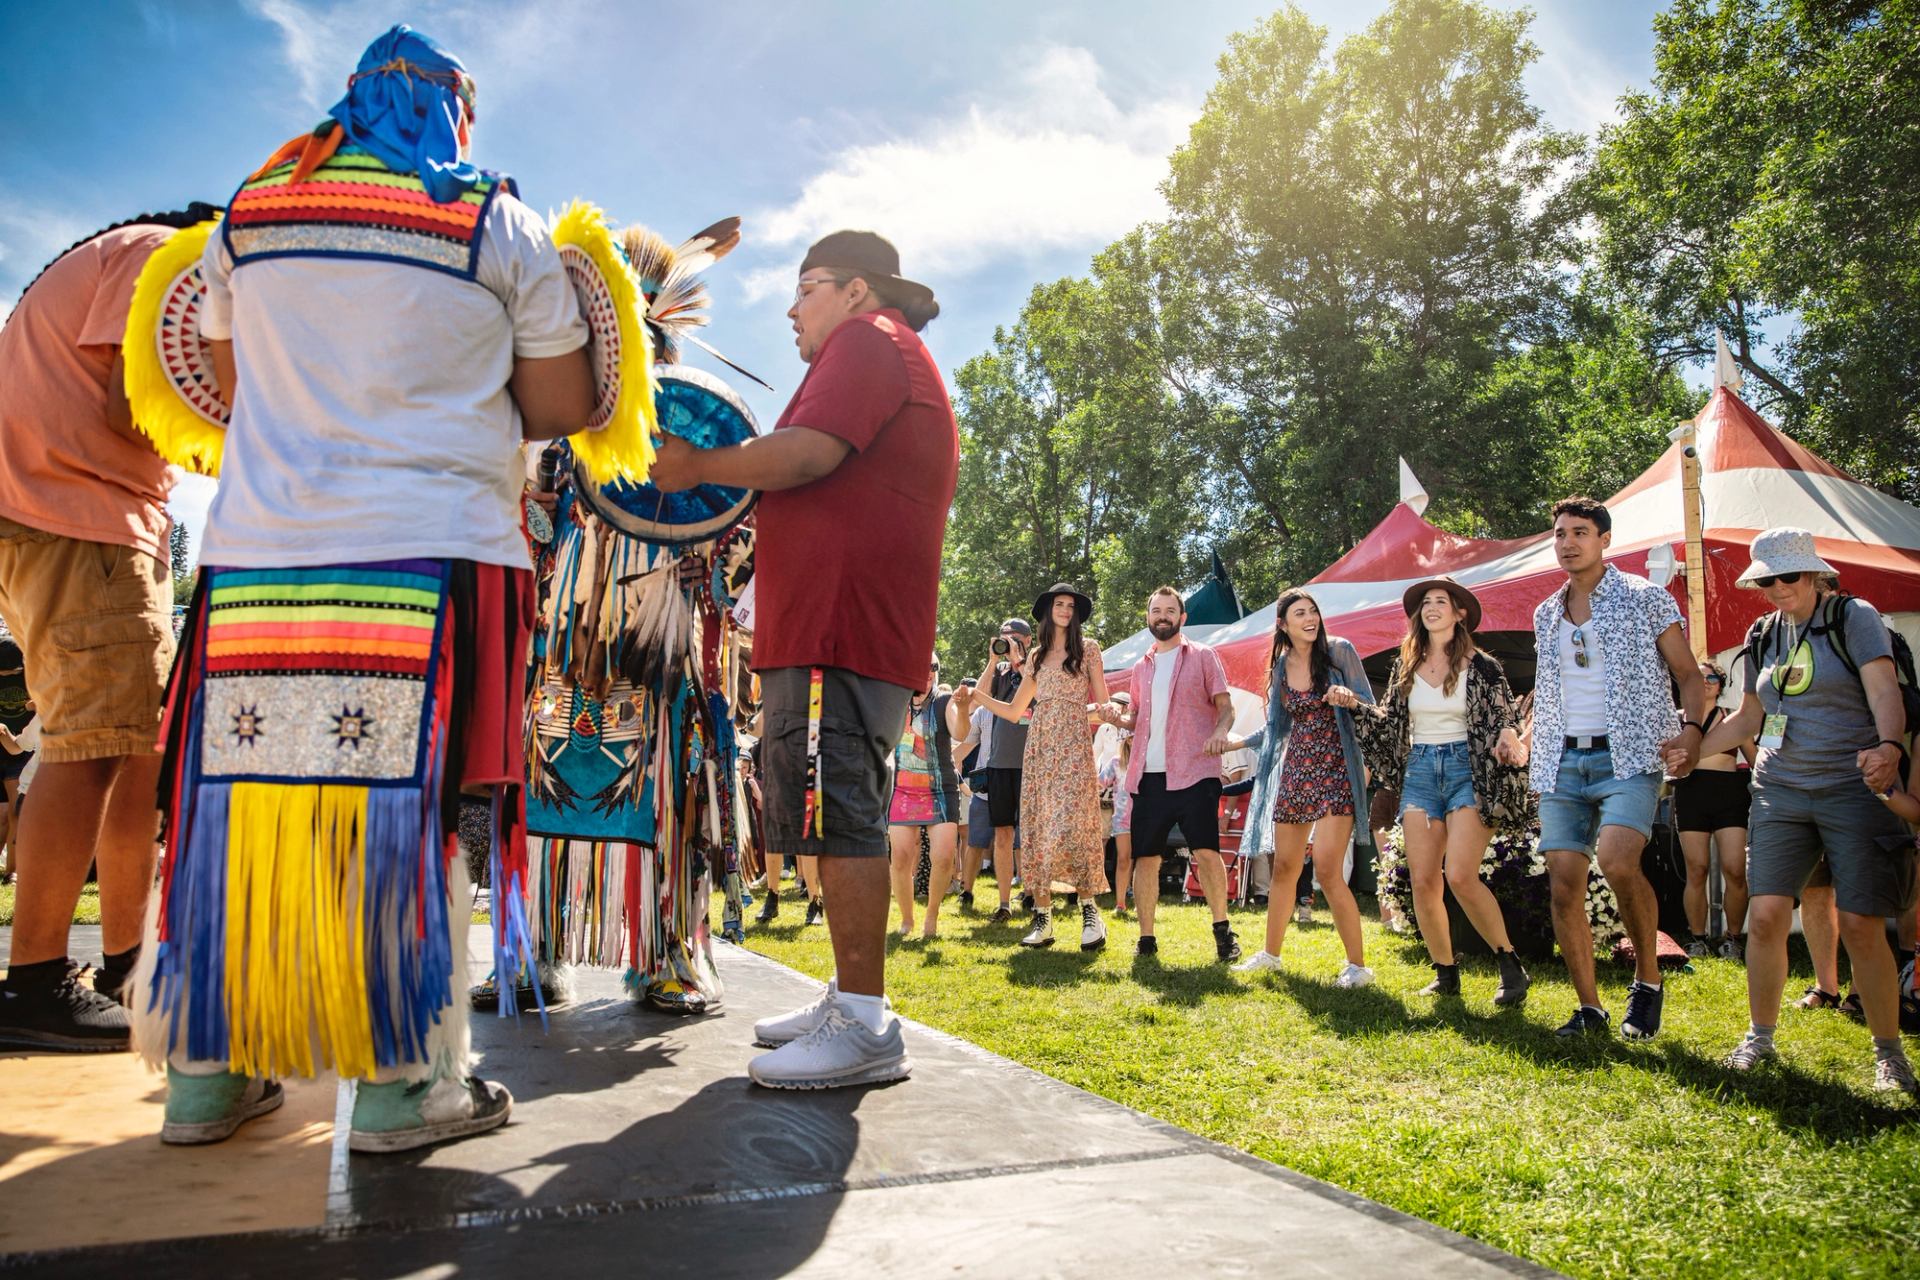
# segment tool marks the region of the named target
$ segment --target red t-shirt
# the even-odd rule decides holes
[[[760,670],[807,666],[836,667],[915,690],[925,689],[936,632],[935,617],[945,528],[957,481],[959,435],[938,366],[899,310],[885,309],[849,318],[830,333],[774,429],[801,426],[844,439],[852,450],[832,473],[807,485],[763,494],[756,509],[754,668]]]

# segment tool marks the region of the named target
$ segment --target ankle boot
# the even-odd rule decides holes
[[[1516,953],[1511,950],[1497,951],[1495,956],[1500,972],[1500,984],[1494,998],[1494,1003],[1499,1006],[1509,1006],[1519,1004],[1524,1000],[1531,985],[1531,979],[1520,963]]]
[[[1436,975],[1434,981],[1421,991],[1421,995],[1442,996],[1458,996],[1460,992],[1459,968],[1457,962],[1452,964],[1433,963],[1432,967]]]

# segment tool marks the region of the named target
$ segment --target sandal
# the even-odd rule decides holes
[[[1836,1008],[1842,1003],[1840,997],[1821,988],[1817,984],[1809,987],[1801,999],[1796,1002],[1796,1007],[1808,1010],[1816,1010]]]
[[[1860,997],[1857,991],[1850,991],[1844,1000],[1840,1001],[1838,1007],[1840,1013],[1857,1022],[1864,1021],[1864,1008]]]

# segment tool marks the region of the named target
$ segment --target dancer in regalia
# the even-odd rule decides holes
[[[517,460],[522,439],[554,438],[587,423],[596,403],[587,328],[548,229],[504,177],[468,163],[475,88],[458,59],[401,25],[370,45],[329,120],[281,148],[241,186],[200,261],[207,289],[201,325],[222,384],[235,390],[221,478],[163,725],[165,842],[161,890],[135,980],[135,1045],[167,1070],[165,1141],[213,1142],[281,1101],[275,1076],[332,1069],[359,1082],[348,1143],[357,1151],[397,1151],[496,1127],[508,1118],[508,1091],[469,1075],[465,991],[468,896],[455,819],[462,788],[490,795],[496,819],[495,885],[523,878],[521,721],[532,599]],[[494,898],[496,948],[524,955],[523,894],[508,889]]]
[[[579,476],[570,458],[550,452],[540,465],[541,485],[557,489],[551,542],[536,554],[539,602],[527,721],[529,908],[541,990],[538,998],[565,996],[573,963],[622,968],[633,996],[667,1013],[703,1013],[723,994],[711,957],[709,901],[715,886],[726,892],[725,917],[736,926],[741,914],[739,856],[743,838],[733,696],[740,664],[731,608],[751,568],[751,529],[743,524],[752,494],[662,495],[641,484],[595,485]],[[697,274],[739,243],[739,219],[726,219],[676,247],[642,227],[623,231],[619,248],[638,280],[658,369],[660,426],[718,443],[750,438],[753,425],[744,405],[716,378],[677,366],[680,347],[706,319],[707,293]],[[497,975],[471,993],[476,1008],[499,1001]],[[524,971],[518,1003],[537,998]]]

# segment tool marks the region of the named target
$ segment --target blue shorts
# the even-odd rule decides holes
[[[1421,810],[1431,820],[1442,821],[1455,810],[1463,808],[1478,809],[1472,783],[1468,742],[1464,740],[1442,744],[1414,744],[1409,755],[1401,795],[1402,814],[1411,809]]]
[[[969,848],[983,850],[992,848],[994,828],[988,797],[976,790],[968,800],[966,843]],[[1018,850],[1021,846],[1019,827],[1015,824],[1014,848]]]
[[[1563,751],[1554,790],[1540,795],[1541,851],[1563,850],[1593,855],[1600,826],[1610,825],[1634,829],[1645,839],[1651,836],[1662,774],[1657,770],[1622,779],[1615,777],[1609,748],[1581,749],[1569,748]]]

